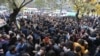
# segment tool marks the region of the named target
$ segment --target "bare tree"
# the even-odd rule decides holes
[[[33,1],[34,0],[20,0],[20,2],[17,1],[19,0],[8,0],[7,2],[10,6],[13,12],[10,14],[10,19],[8,20],[10,24],[10,22],[16,22],[16,17],[22,8]],[[19,5],[19,3],[20,3],[20,4]]]

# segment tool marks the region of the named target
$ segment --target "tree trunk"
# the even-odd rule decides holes
[[[79,16],[78,18],[79,14],[79,10],[78,8],[76,15],[76,20],[78,24],[79,27]]]
[[[20,8],[15,8],[17,9],[13,9],[13,13],[10,14],[10,19],[9,17],[8,24],[11,25],[12,23],[13,22],[14,22],[17,28],[18,29],[19,29],[16,22],[16,17],[18,14],[20,10]]]
[[[16,22],[16,17],[18,14],[20,10],[19,8],[15,8],[17,9],[13,9],[13,13],[10,14],[9,22],[11,25],[12,22]]]

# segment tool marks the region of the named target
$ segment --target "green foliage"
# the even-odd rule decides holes
[[[51,8],[52,10],[59,9],[63,6],[65,6],[67,0],[59,0],[60,1],[60,5],[58,2],[58,0],[39,0],[35,0],[34,3],[35,6],[39,8]]]
[[[83,15],[85,13],[89,14],[91,11],[91,10],[95,8],[94,5],[89,2],[85,2],[84,0],[70,0],[72,4],[74,10],[77,10],[75,11],[79,10],[79,15]]]
[[[0,5],[4,4],[4,3],[8,1],[6,0],[0,0]]]
[[[45,0],[35,0],[34,3],[35,6],[36,4],[36,7],[41,8],[45,7]]]

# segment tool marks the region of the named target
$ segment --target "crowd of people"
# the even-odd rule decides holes
[[[95,19],[90,19],[84,18],[86,19],[80,19],[78,24],[76,20],[73,16],[73,18],[69,17],[65,17],[61,18],[53,17],[44,16],[34,15],[31,20],[26,19],[22,19],[18,20],[19,23],[17,24],[14,22],[13,21],[11,25],[8,24],[2,28],[0,28],[1,29],[0,32],[0,56],[100,56],[100,33],[98,29],[98,31],[94,31],[89,28],[94,28],[98,25],[94,24]]]

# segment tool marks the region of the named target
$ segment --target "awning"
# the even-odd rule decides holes
[[[76,16],[76,12],[67,12],[67,15],[65,16]]]

